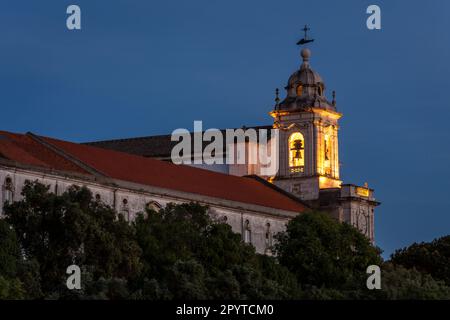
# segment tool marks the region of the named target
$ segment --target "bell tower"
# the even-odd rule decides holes
[[[290,76],[286,88],[286,97],[281,103],[277,93],[275,109],[270,113],[274,120],[274,127],[280,129],[279,173],[272,179],[274,183],[285,190],[294,194],[305,200],[318,200],[320,189],[329,188],[339,188],[341,184],[339,173],[338,133],[339,126],[338,121],[343,115],[336,111],[334,92],[332,102],[328,101],[325,95],[325,85],[321,77],[310,66],[311,51],[307,48],[301,50],[302,63],[299,69]]]
[[[302,48],[301,53],[302,63],[299,69],[290,76],[286,88],[286,98],[280,100],[277,88],[274,110],[269,113],[274,119],[273,127],[279,129],[279,169],[276,175],[268,179],[274,184],[304,201],[313,208],[328,212],[339,221],[348,223],[356,227],[372,241],[374,241],[374,208],[380,204],[374,197],[374,190],[368,187],[367,183],[362,186],[351,184],[343,184],[340,178],[340,171],[338,143],[339,120],[343,115],[336,110],[335,92],[333,90],[331,103],[326,97],[325,92],[326,88],[324,82],[318,73],[313,70],[310,65],[311,51],[307,48]],[[306,38],[308,29],[305,25],[305,37],[297,43],[304,45],[314,40]]]

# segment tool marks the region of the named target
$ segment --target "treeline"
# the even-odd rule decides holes
[[[51,194],[47,186],[35,182],[26,184],[22,192],[23,200],[4,206],[5,219],[0,220],[0,299],[189,299],[450,299],[450,235],[429,243],[415,244],[410,247],[396,252],[388,262],[383,262],[378,248],[372,246],[368,240],[350,225],[337,222],[325,214],[314,212],[299,215],[288,224],[286,231],[277,235],[272,257],[256,254],[253,247],[244,243],[239,234],[234,233],[229,225],[214,220],[208,215],[206,207],[196,204],[169,205],[158,212],[150,211],[140,215],[130,224],[113,209],[94,199],[90,191],[85,188],[72,187],[62,195]],[[380,265],[381,271],[382,290],[368,290],[366,268],[370,265]],[[66,268],[74,264],[81,267],[81,290],[68,290]]]

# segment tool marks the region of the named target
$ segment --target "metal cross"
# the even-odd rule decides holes
[[[304,38],[306,41],[308,39],[307,34],[307,33],[310,29],[306,24],[303,29],[301,30],[303,30],[305,35]]]
[[[315,40],[313,39],[308,39],[308,37],[307,33],[310,29],[306,24],[305,27],[301,30],[303,30],[305,35],[304,34],[304,38],[297,42],[297,45],[301,45],[312,42]]]

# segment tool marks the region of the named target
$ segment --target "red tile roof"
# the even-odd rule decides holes
[[[0,153],[5,158],[19,162],[24,164],[41,166],[52,169],[86,174],[88,172],[65,158],[46,148],[41,144],[33,139],[28,135],[18,134],[0,131]]]
[[[268,186],[254,179],[229,175],[183,165],[175,165],[171,163],[115,151],[43,137],[34,138],[32,134],[13,134],[0,131],[0,156],[23,164],[37,166],[59,170],[87,174],[86,166],[110,178],[201,195],[251,204],[297,212],[303,212],[306,208],[303,204]],[[80,166],[80,162],[85,166]]]

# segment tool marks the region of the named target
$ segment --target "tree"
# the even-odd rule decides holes
[[[274,258],[264,257],[257,254],[252,246],[243,243],[240,235],[233,232],[230,226],[213,220],[208,213],[208,208],[194,203],[177,205],[170,204],[158,212],[148,211],[146,215],[139,215],[134,223],[138,242],[143,252],[144,267],[139,284],[145,283],[145,288],[140,288],[141,296],[148,298],[204,299],[246,299],[280,298],[287,297],[296,290],[291,287],[296,284],[292,279],[292,275],[284,268],[275,263]]]
[[[39,268],[39,280],[44,296],[64,291],[67,267],[73,264],[81,266],[91,266],[95,280],[101,277],[106,278],[136,277],[141,267],[139,258],[140,250],[135,240],[132,227],[111,208],[99,202],[93,200],[91,192],[86,188],[72,187],[61,196],[49,192],[49,187],[36,182],[26,182],[22,192],[23,200],[5,206],[4,210],[8,222],[12,225],[21,245],[23,255],[25,259]]]
[[[419,272],[415,268],[407,269],[402,266],[397,266],[387,262],[383,267],[382,272],[382,290],[380,293],[380,297],[384,299],[394,300],[411,299],[421,300],[432,299],[450,299],[450,288],[442,281],[436,280],[428,274]]]
[[[403,266],[408,269],[415,268],[421,272],[430,274],[435,279],[441,280],[445,282],[447,286],[450,286],[450,235],[436,239],[428,243],[424,242],[420,243],[415,243],[408,247],[395,251],[390,260],[393,264]]]
[[[0,220],[0,299],[20,299],[24,297],[24,290],[21,281],[17,278],[20,261],[20,247],[13,229],[5,220]]]
[[[286,231],[276,235],[277,243],[275,248],[280,264],[284,266],[296,276],[299,283],[304,288],[310,289],[310,294],[317,294],[317,296],[341,298],[350,294],[354,297],[359,295],[358,290],[368,291],[365,287],[367,278],[366,269],[369,265],[381,265],[380,250],[372,246],[369,240],[356,229],[348,224],[338,222],[325,213],[309,212],[300,215],[291,220],[287,225]],[[352,292],[342,294],[348,290]]]
[[[11,225],[10,225],[4,220],[0,220],[0,276],[5,277],[15,277],[17,273],[18,262],[20,255],[20,247],[15,233]]]
[[[156,300],[177,299],[429,299],[450,299],[450,287],[443,282],[448,280],[449,236],[428,243],[416,244],[393,254],[392,263],[383,263],[378,249],[372,246],[369,240],[356,229],[346,223],[340,223],[324,213],[312,212],[301,214],[289,222],[285,231],[276,236],[275,256],[260,255],[226,224],[211,218],[208,207],[195,203],[169,204],[158,212],[149,211],[139,214],[134,222],[130,223],[114,210],[98,201],[93,200],[91,192],[87,188],[71,187],[62,195],[51,194],[47,186],[34,182],[27,182],[22,192],[23,200],[5,206],[6,220],[0,220],[0,299],[152,299]],[[66,286],[66,268],[73,263],[82,268],[82,290],[68,290]],[[373,264],[381,266],[382,290],[371,290],[366,289],[366,267]]]

